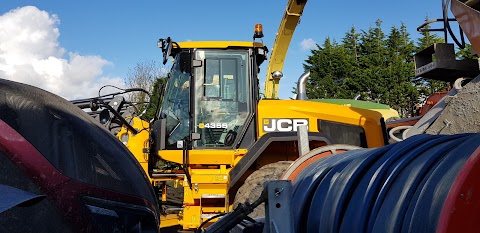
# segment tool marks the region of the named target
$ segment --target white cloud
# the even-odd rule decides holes
[[[303,39],[300,44],[302,50],[306,51],[307,50],[317,49],[317,45],[315,41],[314,40],[310,38],[305,38],[307,39]]]
[[[32,85],[46,90],[68,99],[75,99],[95,96],[101,86],[109,84],[124,87],[123,79],[116,77],[102,77],[103,68],[111,63],[99,56],[86,56],[70,52],[65,56],[66,50],[60,46],[58,39],[60,32],[58,28],[59,20],[56,15],[52,15],[33,6],[28,6],[15,9],[0,16],[0,78],[7,79]]]

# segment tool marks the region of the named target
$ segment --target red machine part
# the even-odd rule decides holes
[[[461,232],[465,233],[474,232],[478,232],[478,216],[480,213],[480,186],[477,178],[480,177],[480,145],[469,158],[459,173],[452,186],[446,200],[442,210],[437,228],[437,233],[452,233]]]
[[[419,110],[418,115],[421,116],[425,115],[428,111],[444,97],[448,92],[449,91],[442,91],[444,92],[439,92],[435,93],[428,97],[425,103]]]
[[[306,167],[315,161],[319,159],[332,154],[332,152],[328,151],[312,156],[314,157],[311,157],[296,166],[296,167],[292,173],[287,176],[289,177],[284,177],[284,179],[289,180],[294,180],[297,175]],[[344,152],[343,150],[342,152]]]
[[[298,159],[293,163],[289,166],[281,178],[283,180],[294,180],[301,171],[306,167],[319,159],[323,158],[330,155],[342,153],[351,150],[360,149],[360,147],[350,145],[338,144],[333,144],[335,145],[330,145],[317,148],[312,150]]]

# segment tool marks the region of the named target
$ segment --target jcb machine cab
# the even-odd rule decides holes
[[[166,87],[159,117],[164,119],[166,134],[162,134],[165,138],[163,149],[228,149],[246,147],[254,141],[256,137],[253,118],[256,111],[256,104],[258,100],[257,65],[262,63],[265,59],[266,48],[261,43],[243,42],[194,42],[172,43],[168,38],[165,47],[172,52],[164,51],[165,61],[169,55],[174,57],[174,61]],[[245,136],[248,140],[242,140]]]
[[[160,40],[159,45],[162,49],[165,63],[173,56],[174,60],[164,92],[162,104],[153,127],[149,172],[154,182],[169,176],[181,177],[184,189],[184,198],[180,221],[184,229],[196,228],[212,216],[230,211],[236,202],[252,201],[261,190],[263,181],[278,178],[290,163],[300,156],[297,130],[304,125],[308,130],[308,148],[316,148],[331,144],[347,144],[362,147],[378,147],[385,144],[386,136],[382,126],[383,120],[380,113],[364,109],[305,100],[292,100],[262,99],[259,90],[258,68],[266,58],[267,49],[263,44],[256,42],[183,42],[175,43],[168,38]],[[159,160],[166,161],[182,169],[154,169],[154,163]]]

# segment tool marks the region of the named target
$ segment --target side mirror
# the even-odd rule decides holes
[[[166,38],[168,39],[159,39],[158,44],[157,42],[157,47],[161,48],[163,53],[163,63],[165,66],[166,62],[167,64],[168,58],[171,54],[171,52],[173,45],[170,37]]]

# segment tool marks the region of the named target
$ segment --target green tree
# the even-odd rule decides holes
[[[418,38],[417,46],[419,50],[419,51],[424,49],[435,43],[443,43],[444,41],[445,40],[439,37],[435,34],[433,34],[429,31],[427,30],[431,29],[430,25],[427,25],[423,28],[426,29],[422,32],[420,32],[422,36],[423,37]],[[425,16],[425,22],[429,21],[428,15],[426,18]]]
[[[362,47],[360,38],[361,34],[360,34],[353,25],[351,28],[345,35],[342,39],[342,45],[346,50],[347,54],[352,62],[352,66],[350,72],[347,76],[344,81],[344,88],[349,92],[350,98],[354,98],[360,93],[362,92],[362,86],[361,84],[363,81],[361,77],[360,66],[360,59],[362,51]]]
[[[146,61],[137,63],[135,67],[131,70],[129,72],[125,81],[127,88],[141,88],[147,91],[150,95],[150,96],[143,92],[131,92],[128,98],[129,101],[135,103],[137,108],[141,112],[148,108],[146,111],[149,112],[145,116],[148,120],[152,118],[155,113],[151,108],[155,107],[155,100],[152,95],[155,91],[154,89],[157,84],[157,89],[161,83],[164,82],[164,75],[160,66],[157,65],[155,61]]]
[[[305,61],[304,68],[311,72],[311,76],[308,84],[307,85],[307,96],[310,98],[352,98],[353,93],[345,88],[345,83],[352,71],[353,70],[354,58],[348,54],[346,48],[340,45],[335,41],[332,42],[329,37],[323,42],[323,47],[317,46],[318,50],[312,50],[312,55]]]
[[[155,115],[163,100],[164,84],[166,84],[167,79],[165,78],[157,78],[154,83],[153,89],[151,93],[151,98],[149,106],[147,107],[145,116],[148,120],[152,119],[156,117]]]
[[[410,38],[403,22],[400,28],[392,27],[386,41],[388,54],[387,58],[386,77],[385,76],[387,90],[384,94],[382,101],[398,111],[403,116],[411,116],[414,112],[414,107],[418,100],[419,94],[417,88],[413,85],[414,79],[414,73],[413,54],[415,50],[414,42]]]
[[[356,30],[356,29],[353,25],[350,30],[347,32],[342,40],[343,45],[349,54],[350,55],[354,57],[357,65],[358,65],[358,59],[360,55],[360,35]]]
[[[472,54],[473,49],[471,45],[472,44],[465,44],[465,48],[461,49],[460,48],[456,54],[456,55],[458,59],[475,59],[479,58],[477,56]]]
[[[375,27],[370,27],[368,31],[362,31],[360,36],[361,46],[361,52],[359,60],[358,80],[357,82],[360,86],[360,94],[362,99],[377,102],[383,102],[382,99],[386,91],[386,65],[387,61],[386,58],[388,54],[385,43],[385,35],[381,28],[382,20],[377,20],[375,23]]]
[[[386,35],[381,28],[382,20],[376,20],[375,25],[366,31],[362,30],[358,31],[355,27],[351,27],[345,34],[340,45],[329,38],[325,40],[323,46],[311,51],[312,53],[304,63],[304,68],[311,71],[311,79],[307,86],[307,97],[312,98],[353,98],[360,93],[361,99],[387,104],[398,111],[402,116],[406,117],[414,115],[416,105],[428,95],[446,88],[448,84],[444,82],[413,77],[415,67],[413,58],[415,53],[435,43],[440,43],[444,40],[428,31],[422,32],[422,36],[417,40],[417,44],[411,39],[405,24],[401,23],[400,27],[393,26]],[[466,48],[458,51],[457,56],[461,58],[471,58],[470,45]]]

